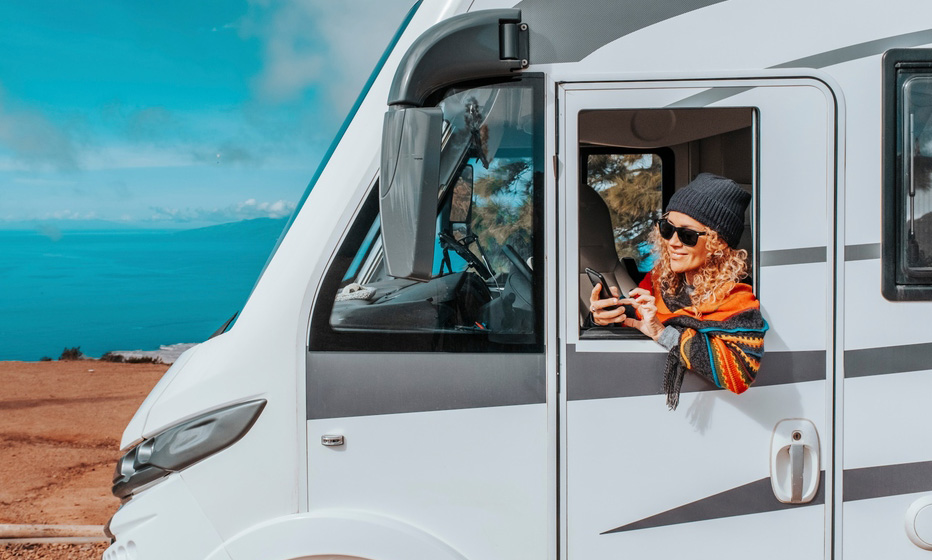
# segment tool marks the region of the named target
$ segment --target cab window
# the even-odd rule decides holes
[[[390,277],[383,262],[378,210],[378,188],[375,184],[328,271],[312,322],[310,349],[360,351],[503,351],[536,352],[542,349],[543,266],[543,247],[541,103],[540,79],[528,76],[510,83],[448,89],[437,104],[443,114],[440,192],[437,207],[432,278],[427,283]]]

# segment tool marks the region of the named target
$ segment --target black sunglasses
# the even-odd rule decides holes
[[[656,221],[661,237],[666,240],[670,240],[675,232],[682,244],[688,247],[693,247],[698,243],[699,237],[708,233],[698,231],[684,227],[676,227],[665,218],[661,218]]]

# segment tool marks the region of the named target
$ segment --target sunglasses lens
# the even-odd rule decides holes
[[[677,233],[681,242],[688,247],[692,247],[696,245],[699,237],[698,232],[689,229],[683,228],[678,228]]]
[[[702,233],[688,228],[682,227],[678,228],[664,219],[657,222],[661,237],[666,240],[670,240],[675,233],[677,234],[680,242],[685,246],[692,247],[696,245]]]

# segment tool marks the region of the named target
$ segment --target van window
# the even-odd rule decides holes
[[[673,193],[701,172],[711,172],[728,177],[753,194],[755,179],[755,135],[756,109],[748,107],[731,108],[597,109],[580,111],[578,119],[579,141],[578,223],[579,233],[579,300],[581,336],[588,338],[644,336],[634,329],[619,327],[595,328],[588,322],[589,300],[594,283],[585,269],[590,268],[600,273],[608,284],[622,288],[635,287],[654,266],[655,256],[648,236]],[[753,202],[745,215],[745,229],[737,248],[747,250],[750,276],[743,281],[753,285],[754,269]]]
[[[527,78],[515,82],[449,90],[437,104],[443,111],[444,129],[432,280],[424,282],[389,277],[383,262],[378,210],[378,189],[375,185],[328,271],[312,322],[311,349],[325,350],[370,351],[538,351],[542,348],[543,248],[541,101],[539,79]]]
[[[883,293],[889,299],[932,299],[932,55],[931,50],[897,49],[885,55],[884,160]]]

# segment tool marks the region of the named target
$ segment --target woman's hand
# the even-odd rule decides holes
[[[620,301],[620,303],[633,305],[640,315],[642,319],[630,318],[623,321],[626,326],[634,327],[656,341],[664,329],[664,325],[656,318],[656,314],[657,310],[655,297],[647,290],[643,288],[636,288],[629,293],[629,297]]]
[[[599,299],[601,288],[601,283],[597,283],[594,287],[590,295],[590,309],[594,324],[601,326],[606,326],[613,323],[623,324],[626,319],[624,307],[619,304],[619,290],[615,287],[610,287],[610,290],[614,297],[609,299]],[[608,310],[604,308],[616,306],[616,309]]]

